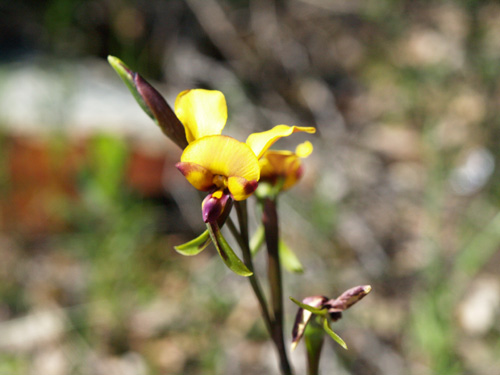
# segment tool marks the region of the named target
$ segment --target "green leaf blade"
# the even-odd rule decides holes
[[[259,226],[255,232],[250,240],[250,246],[252,257],[256,255],[262,247],[263,244],[265,239],[265,232],[264,227],[263,225],[259,225]]]
[[[327,309],[320,309],[303,303],[299,301],[292,297],[289,297],[291,301],[298,305],[300,307],[314,314],[322,316],[326,316],[327,312]]]
[[[253,275],[253,272],[248,269],[245,265],[238,257],[234,252],[226,241],[221,232],[217,223],[207,223],[207,227],[210,234],[211,239],[220,255],[222,259],[228,268],[235,273],[241,276],[247,277]]]
[[[348,349],[346,344],[343,339],[334,332],[331,328],[329,324],[328,319],[324,319],[323,326],[324,329],[327,334],[335,341],[346,350]]]
[[[304,268],[300,261],[294,252],[285,244],[283,240],[279,239],[279,247],[278,249],[280,258],[282,262],[283,267],[288,271],[292,273],[296,273],[300,274],[304,272]]]
[[[201,235],[194,239],[188,242],[181,245],[175,246],[174,249],[180,254],[186,256],[193,256],[198,254],[206,248],[210,244],[211,240],[209,231],[205,230]]]

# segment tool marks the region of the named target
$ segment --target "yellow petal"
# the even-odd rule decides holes
[[[305,141],[297,146],[295,152],[300,158],[305,158],[309,156],[312,153],[313,149],[311,142],[307,141]]]
[[[241,177],[248,181],[259,180],[260,172],[258,161],[255,155],[248,145],[228,136],[216,135],[197,139],[186,147],[181,157],[181,162],[193,163],[201,166],[207,169],[214,175],[219,175],[227,177]]]
[[[302,127],[282,125],[278,125],[270,130],[264,132],[256,133],[251,134],[247,139],[246,142],[254,152],[259,159],[269,147],[279,139],[283,137],[286,137],[296,132],[300,132],[315,133],[316,129],[313,127]]]
[[[269,161],[266,157],[266,155],[263,156],[259,161],[261,180],[270,178],[274,176],[274,171],[273,167]]]
[[[247,199],[256,189],[259,183],[255,180],[249,181],[242,177],[232,176],[234,177],[229,177],[228,182],[228,188],[232,196],[233,196],[234,200],[239,201]]]
[[[298,158],[294,160],[290,160],[290,162],[287,167],[288,168],[288,172],[286,173],[286,177],[283,185],[282,190],[287,190],[293,186],[299,181],[303,174],[303,170],[301,160]]]
[[[181,162],[176,164],[176,166],[180,171],[193,186],[197,189],[203,191],[207,191],[214,186],[213,179],[213,174],[206,168],[202,166],[195,163],[189,162]]]
[[[296,184],[302,175],[302,164],[298,155],[289,151],[276,151],[272,150],[266,152],[264,156],[259,161],[261,168],[261,179],[269,182],[273,184],[279,179],[284,179],[282,190],[286,190]]]
[[[188,143],[205,136],[221,134],[227,119],[227,107],[225,97],[220,91],[199,89],[182,91],[177,97],[175,103],[175,113],[184,126]]]
[[[297,157],[293,152],[285,150],[269,150],[259,159],[259,163],[261,170],[261,179],[268,178],[276,178],[276,176],[282,176],[284,172],[285,168],[285,163],[288,158],[295,158]]]

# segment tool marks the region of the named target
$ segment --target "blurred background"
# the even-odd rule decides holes
[[[285,295],[299,299],[320,294],[335,297],[350,286],[372,284],[372,294],[348,311],[334,327],[350,346],[348,352],[327,340],[322,361],[323,374],[397,375],[500,374],[500,175],[497,167],[500,157],[500,6],[496,1],[292,0],[20,0],[0,2],[0,374],[93,374],[277,374],[276,359],[246,280],[227,271],[212,247],[195,257],[183,258],[172,249],[203,231],[199,196],[173,166],[181,153],[141,110],[105,59],[108,54],[117,56],[155,85],[172,105],[178,91],[198,87],[222,90],[228,100],[229,118],[225,133],[244,140],[249,133],[279,124],[317,126],[316,136],[295,135],[277,144],[279,148],[293,147],[308,138],[316,149],[306,161],[303,181],[280,198],[281,233],[306,267],[302,275],[285,274]],[[303,344],[290,356],[298,374],[306,373]],[[286,300],[287,332],[291,330],[296,305]],[[263,274],[266,260],[257,258],[258,271]]]

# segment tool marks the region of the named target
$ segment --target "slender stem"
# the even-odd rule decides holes
[[[313,317],[310,322],[310,324],[306,327],[306,331],[304,337],[307,352],[307,356],[308,370],[307,375],[319,375],[319,363],[323,345],[324,336],[324,332],[322,328],[316,321]]]
[[[284,374],[293,374],[287,357],[286,348],[284,342],[284,334],[283,330],[284,326],[283,291],[281,269],[279,254],[279,230],[277,209],[275,200],[267,197],[264,201],[263,223],[265,230],[265,237],[268,254],[268,275],[271,293],[274,320],[272,336],[278,350],[280,358],[281,369]]]
[[[243,256],[243,260],[248,269],[252,271],[254,274],[248,277],[252,288],[260,306],[261,312],[267,329],[270,335],[272,335],[272,327],[273,323],[270,314],[268,310],[267,303],[257,278],[256,274],[254,270],[248,239],[248,230],[246,235],[238,232],[234,223],[230,217],[227,220],[226,224],[237,241],[242,251]]]

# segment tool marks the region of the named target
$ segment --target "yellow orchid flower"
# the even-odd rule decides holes
[[[275,185],[280,181],[284,182],[280,190],[286,190],[290,188],[298,182],[302,175],[303,171],[301,159],[309,156],[313,150],[312,144],[308,141],[298,145],[295,152],[289,151],[282,151],[268,150],[259,161],[261,173],[261,181],[269,182],[270,184]]]
[[[224,95],[218,91],[199,89],[182,91],[176,99],[174,109],[176,115],[184,126],[188,145],[181,156],[181,161],[175,165],[191,184],[198,190],[211,192],[204,201],[202,206],[204,222],[213,222],[219,217],[230,198],[239,201],[247,199],[256,189],[261,175],[259,160],[271,145],[281,138],[296,132],[314,133],[316,128],[279,125],[268,131],[251,134],[244,143],[226,135],[221,135],[227,119],[227,107]]]

